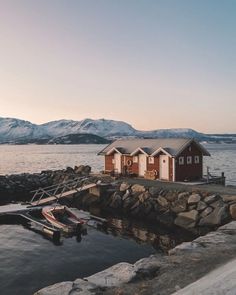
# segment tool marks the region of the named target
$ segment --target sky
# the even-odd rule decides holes
[[[138,130],[147,130],[163,128],[189,128],[208,133],[236,133],[236,0],[49,0],[0,0],[0,117],[14,117],[38,123],[61,119],[81,120],[85,118],[97,119],[102,118],[126,121]]]

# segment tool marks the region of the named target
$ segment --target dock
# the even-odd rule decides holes
[[[31,200],[31,206],[38,206],[45,205],[49,203],[57,201],[63,198],[68,198],[72,197],[75,193],[77,193],[89,190],[97,186],[97,184],[95,183],[88,183],[89,179],[89,177],[80,177],[75,179],[74,179],[50,186],[42,188],[40,188],[32,192],[34,194]]]

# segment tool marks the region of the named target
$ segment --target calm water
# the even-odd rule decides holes
[[[70,166],[74,167],[75,165],[86,164],[90,165],[93,169],[93,171],[101,171],[103,168],[103,157],[96,154],[106,146],[102,145],[19,145],[16,146],[12,145],[0,145],[0,174],[7,174],[27,172],[38,172],[49,169],[61,169]],[[206,166],[210,166],[210,173],[220,175],[222,171],[225,173],[228,184],[234,184],[230,181],[232,180],[236,181],[236,144],[206,144],[205,146],[211,154],[211,157],[205,157],[204,162],[204,174],[206,174]]]
[[[167,233],[159,228],[148,227],[136,222],[112,218],[108,220],[108,226],[105,230],[101,231],[94,228],[88,228],[88,234],[82,237],[81,242],[77,242],[76,238],[63,238],[62,244],[57,246],[47,239],[37,233],[18,224],[0,224],[0,294],[9,295],[28,295],[32,294],[37,290],[46,286],[62,281],[73,280],[79,277],[85,277],[102,270],[116,263],[125,261],[133,263],[139,259],[157,252],[161,253],[181,242],[178,237],[182,236],[182,240],[190,240],[193,237],[186,237],[183,239],[183,235],[173,234]]]

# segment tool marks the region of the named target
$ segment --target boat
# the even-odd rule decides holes
[[[67,206],[56,205],[54,206],[47,206],[42,209],[42,214],[47,221],[55,227],[61,230],[62,232],[67,233],[76,233],[82,230],[83,226],[85,222],[81,219],[76,216]]]

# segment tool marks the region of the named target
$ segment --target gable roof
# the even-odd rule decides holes
[[[127,155],[131,155],[137,151],[143,152],[148,155],[154,155],[161,151],[165,152],[173,157],[177,157],[185,148],[193,142],[198,146],[204,156],[210,156],[209,152],[198,142],[196,140],[187,138],[159,138],[157,139],[123,139],[117,140],[110,144],[97,154],[100,155],[105,155],[107,154],[116,148],[123,154]]]

